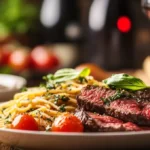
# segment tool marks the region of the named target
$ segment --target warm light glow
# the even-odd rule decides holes
[[[127,16],[123,16],[119,18],[117,22],[117,27],[119,30],[120,31],[125,33],[130,31],[132,25],[131,22],[130,18],[126,17]]]
[[[58,22],[60,18],[60,0],[44,0],[42,6],[40,16],[40,20],[43,26],[47,27],[48,28],[55,26]]]
[[[89,13],[89,27],[94,31],[101,31],[99,30],[103,29],[104,26],[106,22],[107,13],[108,9],[109,1],[111,0],[94,0],[90,8]]]

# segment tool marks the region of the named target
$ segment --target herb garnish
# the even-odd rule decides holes
[[[65,106],[65,104],[64,104],[60,106],[59,109],[60,112],[65,112],[66,111]]]
[[[78,80],[80,84],[81,82],[81,84],[85,82],[86,84],[88,82],[85,77],[79,77]]]
[[[59,95],[53,95],[55,96],[54,100],[54,104],[56,104],[57,106],[58,102],[59,98],[60,100]]]
[[[130,98],[134,98],[134,95],[133,94],[126,91],[125,90],[117,89],[115,94],[112,96],[110,96],[106,98],[101,98],[101,99],[105,104],[109,104],[111,102],[120,98],[125,98],[123,97]]]
[[[67,102],[69,99],[70,98],[64,95],[55,95],[54,102],[56,104],[58,104],[58,100],[62,100],[63,102]]]
[[[46,88],[52,89],[55,88],[55,84],[56,84],[70,80],[75,79],[77,79],[79,77],[83,78],[89,75],[90,73],[90,69],[88,68],[83,69],[82,71],[78,71],[74,69],[68,68],[64,68],[66,69],[61,69],[55,72],[57,73],[53,74],[50,74],[46,76],[43,77],[44,80],[46,80]]]
[[[102,82],[109,86],[110,88],[119,89],[124,89],[128,90],[135,91],[143,89],[150,88],[150,87],[145,84],[142,80],[133,76],[123,73],[124,74],[116,74],[111,76],[111,77],[104,80]]]
[[[23,92],[27,91],[27,87],[23,87],[21,90],[21,92]]]
[[[11,121],[7,120],[3,123],[6,124],[11,124],[13,122]]]
[[[67,102],[69,99],[70,98],[64,95],[61,95],[60,98],[62,101]]]
[[[36,108],[32,108],[27,111],[28,112],[30,112],[36,110]]]

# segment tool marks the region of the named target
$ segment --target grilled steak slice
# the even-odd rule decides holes
[[[123,123],[122,121],[115,118],[109,116],[101,115],[89,112],[85,112],[84,110],[78,110],[75,114],[82,122],[84,126],[85,131],[92,132],[106,132],[123,131],[140,131],[141,129],[141,128],[134,124],[129,122],[127,123]]]
[[[141,90],[134,92],[134,96],[141,101],[149,101],[150,103],[150,89],[149,88],[147,89]]]
[[[102,114],[104,114],[104,113],[111,116],[122,120],[126,122],[131,122],[135,123],[139,125],[146,126],[150,126],[150,102],[148,102],[148,99],[149,95],[146,96],[146,95],[149,90],[147,89],[142,91],[146,93],[142,95],[141,91],[130,93],[126,91],[123,90],[122,95],[119,95],[118,97],[118,92],[119,91],[106,88],[105,87],[93,86],[90,85],[82,89],[80,94],[77,98],[78,106],[86,111],[90,111],[95,112]],[[146,99],[144,100],[146,101],[142,102],[137,101],[137,96],[140,95],[138,98],[138,100],[141,98]],[[106,100],[110,102],[109,105],[104,103]],[[111,100],[115,100],[113,101],[111,103]],[[116,99],[111,99],[114,98]]]
[[[81,94],[77,96],[78,107],[81,108],[82,108],[87,111],[91,111],[100,113],[104,113],[104,106],[103,101],[99,98],[103,96],[102,95],[106,93],[106,88],[103,89],[102,87],[92,86],[88,86],[86,87],[81,90]],[[100,91],[102,92],[99,92]]]
[[[81,108],[82,108],[87,111],[97,112],[101,114],[105,113],[104,102],[111,101],[112,99],[116,100],[114,99],[123,98],[127,98],[132,97],[132,93],[130,93],[124,90],[120,91],[109,89],[104,87],[88,85],[88,86],[82,89],[80,95],[77,96],[78,107]]]
[[[140,108],[138,102],[135,100],[126,100],[122,99],[124,100],[118,100],[111,102],[109,106],[105,106],[106,112],[106,114],[120,119],[126,122],[133,122],[139,125],[146,126],[150,126],[150,104],[145,106],[144,108]]]
[[[142,109],[141,113],[143,117],[146,118],[147,120],[149,120],[149,122],[150,122],[150,103],[148,103],[147,105],[145,105],[145,107]],[[150,124],[150,123],[149,123]]]
[[[111,104],[107,106],[107,105],[105,106],[106,112],[106,114],[120,119],[127,122],[129,121],[132,122],[138,122],[139,116],[141,116],[141,111],[139,107],[137,102],[134,100],[126,100],[122,99],[124,100],[117,100],[110,103]]]

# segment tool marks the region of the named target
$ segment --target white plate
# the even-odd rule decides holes
[[[53,149],[51,150],[59,149],[63,150],[64,149],[68,150],[71,149],[71,150],[78,149],[88,149],[94,150],[92,149],[109,148],[144,148],[150,146],[150,131],[130,132],[100,133],[64,133],[44,132],[23,131],[21,130],[1,129],[0,130],[0,141],[1,141],[10,145],[14,145],[20,147],[25,148],[28,150],[31,148],[44,150],[47,149]]]

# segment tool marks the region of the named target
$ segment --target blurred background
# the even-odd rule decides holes
[[[143,12],[141,6],[141,0],[37,0],[0,0],[0,73],[13,74],[25,77],[28,82],[28,86],[33,86],[39,83],[42,76],[54,72],[58,69],[64,67],[75,67],[85,63],[94,63],[99,67],[95,74],[100,73],[100,77],[97,78],[100,80],[107,76],[110,72],[120,72],[123,70],[130,73],[145,79],[146,82],[145,76],[150,78],[150,73],[149,69],[150,61],[149,54],[150,56],[150,21],[147,16]]]

